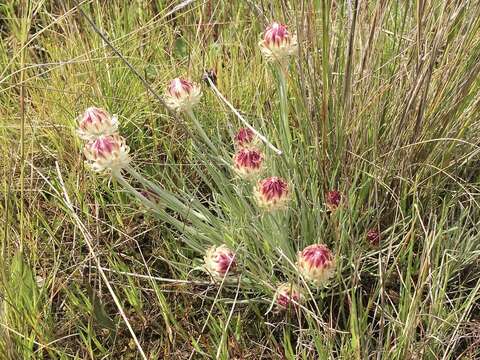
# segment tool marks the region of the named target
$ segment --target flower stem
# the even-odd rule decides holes
[[[212,151],[216,154],[218,153],[218,149],[212,142],[197,119],[192,109],[190,109],[185,112],[192,121],[196,129],[199,133],[205,143],[210,147]]]
[[[113,172],[112,174],[123,187],[134,195],[146,206],[156,211],[160,210],[158,206],[153,202],[147,198],[132,186],[131,186],[126,179],[122,176],[120,172]]]
[[[163,189],[155,183],[147,179],[139,173],[131,166],[127,166],[125,169],[138,181],[147,188],[152,190],[164,201],[167,206],[173,210],[178,212],[183,215],[189,214],[190,215],[195,215],[199,219],[206,222],[207,218],[204,215],[194,210],[193,211],[191,206],[186,205],[182,202],[174,195]]]
[[[147,179],[130,166],[126,166],[125,170],[144,186],[149,189],[153,190],[164,203],[167,207],[176,212],[189,221],[194,226],[198,229],[201,229],[203,233],[208,233],[212,234],[211,237],[216,237],[220,242],[223,238],[222,232],[218,229],[222,227],[211,213],[210,210],[197,201],[196,203],[191,202],[186,205],[173,194],[163,189],[155,183]],[[176,226],[183,232],[186,226],[183,221],[179,221],[174,217],[169,215],[164,210],[160,208],[162,217],[168,217],[169,221],[173,221]],[[190,226],[188,231],[192,234],[199,234],[199,232]],[[159,209],[157,205],[157,210]]]
[[[293,251],[292,246],[289,240],[288,218],[286,216],[283,210],[275,210],[263,214],[262,224],[268,237],[265,237],[264,246],[265,251],[268,253],[279,250],[291,259],[293,255]]]
[[[282,139],[284,144],[284,148],[290,152],[291,145],[292,141],[292,137],[290,131],[289,121],[288,116],[288,99],[286,81],[285,75],[282,67],[280,65],[277,69],[278,71],[278,75],[280,98],[280,106],[282,129],[283,134]]]
[[[187,233],[191,235],[201,236],[205,240],[210,241],[210,239],[202,235],[195,229],[165,212],[163,209],[153,202],[148,199],[137,190],[123,177],[119,171],[117,171],[112,173],[112,175],[124,188],[141,201],[144,205],[153,210],[158,217],[162,220],[173,225],[180,231],[183,233]]]

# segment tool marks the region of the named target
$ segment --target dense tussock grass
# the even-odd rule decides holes
[[[176,1],[83,1],[79,12],[75,1],[6,1],[0,4],[0,100],[1,203],[0,359],[141,358],[139,346],[148,358],[284,358],[288,359],[339,358],[438,359],[478,358],[480,315],[478,170],[480,103],[480,4],[476,1],[321,1],[259,2],[195,1],[173,12]],[[218,89],[249,122],[284,152],[280,157],[265,146],[266,176],[277,175],[287,179],[293,191],[288,209],[268,215],[256,208],[251,183],[236,176],[229,166],[234,150],[232,136],[242,123],[204,82],[202,102],[193,111],[217,151],[211,149],[190,118],[170,113],[156,97],[171,79],[182,74],[200,83],[204,69],[216,69]],[[117,179],[92,173],[84,164],[81,142],[76,135],[77,116],[93,104],[119,115],[120,130],[131,149],[133,168],[206,218],[205,222],[166,203],[155,214]],[[266,24],[274,20],[284,21],[297,36],[300,47],[286,74],[286,97],[281,97],[282,71],[263,60],[257,43]],[[296,252],[317,241],[327,244],[336,255],[336,273],[327,286],[317,289],[302,282],[294,265]],[[240,277],[217,284],[202,269],[204,252],[211,246],[225,243],[237,251]],[[300,284],[307,299],[299,311],[270,311],[277,285],[285,280]],[[327,211],[325,193],[336,188],[344,199],[338,211]],[[367,232],[373,228],[382,232],[378,247],[367,242]],[[144,190],[146,186],[128,171],[123,176],[135,189]],[[88,20],[92,20],[114,48],[102,39]],[[126,63],[130,63],[150,86],[150,91]],[[289,139],[282,118],[288,111]]]

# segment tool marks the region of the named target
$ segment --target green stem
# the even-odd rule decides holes
[[[28,33],[30,28],[31,10],[30,6],[25,3],[19,8],[25,11],[21,14],[24,16],[20,23],[20,71],[20,95],[19,99],[20,113],[20,245],[19,253],[23,253],[25,237],[25,231],[24,227],[25,219],[25,139],[25,86],[24,88],[25,71],[24,67],[26,56],[26,49],[25,45],[28,40]]]
[[[193,225],[207,233],[215,234],[218,239],[222,239],[221,231],[218,230],[220,225],[215,220],[215,216],[207,216],[212,214],[210,212],[207,208],[200,204],[197,206],[192,202],[187,205],[182,202],[173,194],[163,189],[155,183],[147,179],[130,166],[126,166],[125,170],[144,186],[148,189],[152,189],[164,203],[167,207],[183,216],[184,218],[189,220]],[[171,217],[169,218],[179,221],[172,217]]]
[[[112,173],[113,177],[117,179],[118,182],[126,189],[138,198],[139,198],[143,205],[144,205],[156,211],[160,211],[160,209],[157,204],[156,204],[147,198],[127,182],[120,172],[118,171],[119,172],[114,172]]]
[[[283,67],[279,66],[277,69],[278,71],[278,75],[280,98],[280,106],[282,129],[282,140],[284,148],[290,152],[292,140],[289,123],[288,114],[288,100],[286,80]]]
[[[183,215],[188,214],[195,215],[199,219],[203,221],[207,221],[207,218],[202,214],[192,209],[192,207],[186,205],[180,201],[177,197],[165,190],[155,183],[147,179],[139,173],[131,166],[127,166],[125,169],[129,173],[138,181],[148,189],[152,190],[165,202],[166,206],[177,212],[181,213]]]
[[[218,154],[219,150],[218,149],[212,142],[197,119],[192,109],[190,109],[186,111],[186,113],[192,121],[196,129],[199,133],[204,142],[208,145],[215,154]]]
[[[267,234],[269,234],[268,238],[265,244],[265,250],[268,252],[276,251],[276,249],[280,249],[284,255],[291,259],[293,254],[291,245],[289,241],[289,234],[288,227],[285,223],[286,218],[285,215],[284,210],[273,210],[272,212],[264,214],[264,226]]]
[[[156,204],[149,200],[132,186],[128,182],[121,174],[119,171],[117,171],[112,173],[112,176],[128,191],[136,197],[146,206],[153,210],[158,217],[162,220],[175,226],[180,232],[198,236],[203,238],[203,240],[211,241],[210,239],[203,235],[202,235],[196,230],[190,226],[168,214]]]

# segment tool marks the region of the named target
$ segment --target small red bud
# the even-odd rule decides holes
[[[373,246],[378,246],[380,241],[380,234],[378,230],[376,229],[371,229],[367,232],[366,236],[369,243]]]
[[[333,191],[328,191],[326,195],[326,204],[330,211],[333,211],[337,209],[341,203],[342,199],[342,196],[340,192],[336,190],[331,190]]]

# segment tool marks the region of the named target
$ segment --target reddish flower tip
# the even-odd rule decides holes
[[[227,275],[235,273],[237,269],[237,265],[236,256],[234,252],[225,245],[222,245],[217,247],[213,246],[207,251],[204,258],[205,266],[208,272],[215,278],[220,279]]]
[[[240,128],[234,137],[234,141],[237,146],[241,148],[247,146],[252,145],[255,139],[255,135],[253,131],[249,128]]]
[[[373,246],[378,246],[380,241],[380,234],[378,230],[376,229],[371,229],[367,232],[366,237],[369,243]]]
[[[257,149],[253,148],[242,148],[234,155],[233,159],[235,171],[241,176],[247,178],[251,176],[259,174],[262,170],[263,160],[263,156],[261,152]]]
[[[94,170],[99,172],[107,170],[110,171],[119,171],[130,163],[129,148],[126,144],[124,138],[118,135],[99,136],[96,140],[88,142],[84,147],[84,153],[88,163]]]
[[[171,96],[175,96],[176,98],[180,98],[186,94],[190,94],[193,89],[193,83],[187,80],[180,78],[174,78],[170,83],[168,87],[168,91]]]
[[[200,87],[196,84],[188,80],[181,78],[175,78],[169,84],[165,93],[164,97],[166,105],[171,109],[177,111],[185,111],[190,109],[197,104],[200,100],[201,95],[201,91]]]
[[[342,200],[342,196],[340,192],[336,190],[331,190],[333,191],[328,191],[326,195],[326,203],[328,208],[332,211],[338,208]]]
[[[303,297],[299,287],[292,283],[284,283],[279,285],[276,291],[275,295],[276,303],[279,309],[283,310],[288,308],[291,306],[297,307],[302,301]]]
[[[105,110],[101,108],[93,107],[88,107],[85,111],[79,120],[79,124],[77,132],[80,137],[84,140],[90,141],[102,136],[109,135],[113,135],[117,133],[118,127],[118,121],[116,116],[112,116]]]
[[[295,35],[290,34],[286,25],[274,22],[269,26],[267,27],[259,44],[262,52],[268,61],[285,61],[289,56],[294,55],[297,49],[297,40]]]
[[[285,207],[289,199],[290,193],[289,187],[287,182],[283,178],[273,176],[259,181],[254,191],[257,202],[260,206],[265,208],[269,210],[273,210]]]
[[[332,276],[335,266],[334,255],[326,245],[322,244],[313,244],[298,253],[297,260],[297,266],[300,272],[306,280],[311,282],[317,286],[322,284]]]
[[[289,36],[289,32],[287,26],[278,22],[274,22],[270,25],[269,25],[265,31],[263,38],[265,45],[280,46],[283,41],[287,40]]]

